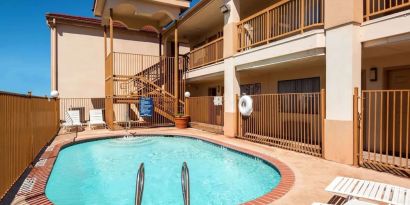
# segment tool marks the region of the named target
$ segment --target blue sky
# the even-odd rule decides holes
[[[93,0],[24,0],[20,1],[10,0],[0,0],[0,7],[2,10],[0,13],[0,23],[1,27],[0,32],[0,90],[9,92],[26,93],[31,90],[35,95],[49,95],[50,89],[50,32],[45,19],[46,12],[57,13],[62,13],[83,16],[92,17],[92,8]],[[193,0],[193,5],[200,0]]]

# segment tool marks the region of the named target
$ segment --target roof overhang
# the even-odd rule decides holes
[[[114,21],[120,22],[129,29],[134,30],[140,30],[147,26],[155,28],[159,32],[163,27],[179,17],[180,13],[188,8],[189,8],[190,0],[95,0],[93,11],[95,16],[101,17],[103,25],[108,25],[111,14]]]
[[[202,0],[187,11],[178,19],[171,24],[166,29],[163,33],[164,36],[173,36],[173,32],[177,26],[178,28],[178,33],[180,41],[194,41],[197,39],[206,35],[212,34],[217,32],[223,30],[224,22],[224,15],[221,13],[220,8],[224,3],[224,0]]]

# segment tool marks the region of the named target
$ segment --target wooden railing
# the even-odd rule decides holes
[[[324,0],[283,0],[239,22],[237,26],[238,32],[238,40],[237,45],[238,51],[243,51],[263,44],[267,44],[275,40],[299,33],[303,32],[303,31],[317,27],[322,27],[324,24]]]
[[[142,122],[142,118],[138,117],[137,107],[131,108],[139,102],[140,97],[151,97],[157,102],[167,102],[162,105],[156,104],[155,113],[161,115],[160,122],[165,121],[167,125],[172,122],[175,114],[184,112],[185,75],[188,63],[187,58],[183,57],[179,57],[177,63],[173,57],[157,56],[146,55],[114,52],[106,58],[106,97],[105,101],[106,113],[106,118],[110,128],[114,128],[114,122],[118,124],[124,124],[135,120],[131,117],[133,108],[136,118],[141,123],[149,126],[155,124],[160,121],[152,122],[151,119],[143,119],[149,123]]]
[[[65,113],[70,110],[79,110],[80,112],[80,118],[81,122],[85,123],[90,120],[89,119],[89,114],[90,110],[95,109],[105,109],[105,98],[60,98],[60,121],[65,121]]]
[[[373,18],[374,18],[402,10],[408,8],[410,8],[410,1],[408,0],[363,0],[364,8],[364,20],[369,20]]]
[[[325,94],[324,90],[320,93],[302,93],[280,94],[252,95],[253,103],[253,112],[250,117],[246,117],[239,115],[238,137],[243,139],[304,153],[316,156],[323,156],[324,131],[325,105]]]
[[[58,100],[32,96],[0,92],[0,165],[1,169],[0,180],[0,198],[2,198],[7,191],[15,182],[35,158],[41,150],[57,133],[59,129],[59,104]]]
[[[124,127],[132,127],[136,128],[143,127],[152,127],[173,126],[174,120],[173,107],[175,102],[173,98],[171,98],[160,96],[147,96],[153,99],[154,106],[153,115],[150,117],[142,117],[139,112],[139,107],[140,97],[126,98],[116,98],[113,106],[113,110],[115,114],[114,119],[115,124]]]
[[[189,66],[189,70],[195,69],[199,67],[207,65],[223,60],[223,37],[222,37],[215,40],[200,47],[195,49],[189,53],[189,58],[190,62]]]
[[[410,149],[410,90],[363,90],[360,96],[354,96],[361,103],[354,103],[357,105],[355,114],[361,113],[361,117],[356,117],[360,120],[360,131],[358,135],[358,140],[356,149],[358,153],[359,162],[361,165],[369,167],[368,165],[379,166],[386,168],[393,168],[406,171],[410,171],[409,149]]]
[[[203,96],[201,97],[193,97],[187,98],[187,103],[188,113],[192,122],[197,123],[204,123],[204,124],[220,126],[221,130],[224,123],[224,113],[223,96]],[[218,101],[215,105],[215,100]]]
[[[116,52],[112,55],[112,59],[108,58],[107,59],[112,66],[108,68],[112,71],[105,71],[111,76],[113,76],[114,80],[112,87],[112,96],[122,97],[143,96],[148,94],[149,90],[143,89],[147,86],[138,86],[142,81],[149,82],[150,85],[155,86],[162,89],[166,92],[172,95],[175,95],[175,75],[174,77],[175,70],[174,57],[163,57],[137,54],[123,53]],[[178,76],[180,77],[178,88],[184,88],[184,79],[183,77],[186,63],[184,58],[180,57],[179,61]],[[184,100],[181,89],[178,94],[180,101]],[[108,75],[106,78],[110,78]]]

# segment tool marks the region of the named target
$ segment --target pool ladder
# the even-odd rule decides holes
[[[142,201],[143,192],[144,188],[144,180],[145,176],[144,163],[141,163],[141,164],[138,171],[137,178],[136,186],[135,203],[137,205],[141,205]]]
[[[184,205],[190,205],[190,187],[189,174],[189,170],[186,162],[184,162],[182,166],[181,175],[182,193],[183,195]],[[141,164],[138,171],[136,184],[135,205],[141,205],[144,187],[144,180],[145,174],[144,167],[144,163],[141,163]]]
[[[183,195],[184,205],[190,205],[190,187],[189,174],[189,170],[186,162],[184,162],[182,166],[181,175],[182,193]]]

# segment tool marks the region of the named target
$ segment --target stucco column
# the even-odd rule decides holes
[[[353,93],[354,87],[361,87],[361,63],[362,57],[361,53],[360,30],[360,24],[362,20],[361,12],[362,2],[355,0],[347,0],[343,1],[337,0],[327,0],[325,11],[326,47],[326,109],[324,155],[326,159],[346,164],[353,164]]]
[[[240,90],[235,67],[234,64],[234,60],[233,56],[236,52],[236,34],[237,32],[236,27],[236,23],[240,21],[240,7],[239,0],[225,0],[224,3],[229,7],[230,11],[224,14],[224,55],[225,60],[224,61],[224,103],[225,101],[224,107],[225,111],[224,116],[224,133],[226,136],[235,137],[237,129],[237,124],[236,95],[239,95]]]

